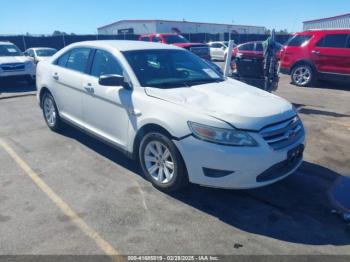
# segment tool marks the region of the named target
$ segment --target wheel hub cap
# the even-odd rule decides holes
[[[163,143],[156,141],[151,141],[146,147],[144,153],[144,157],[145,165],[149,174],[150,174],[153,179],[160,183],[165,184],[170,182],[174,175],[174,161],[169,149]]]
[[[47,122],[50,126],[54,126],[56,122],[56,111],[54,105],[54,104],[51,98],[46,98],[44,101],[44,111],[45,117],[47,121]]]
[[[300,67],[296,69],[293,76],[295,82],[299,85],[304,85],[309,82],[309,81],[311,77],[311,73],[309,69],[310,68],[304,67]]]

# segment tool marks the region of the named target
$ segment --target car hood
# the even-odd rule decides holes
[[[291,104],[287,101],[277,96],[235,80],[229,80],[219,83],[213,83],[189,87],[165,89],[145,87],[147,95],[189,108],[189,110],[199,112],[216,118],[229,123],[235,127],[241,129],[257,131],[270,124],[279,122],[292,117],[296,114]]]
[[[0,64],[13,63],[24,63],[28,61],[30,61],[27,57],[23,56],[5,56],[1,57],[0,55]]]

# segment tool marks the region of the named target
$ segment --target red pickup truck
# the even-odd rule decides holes
[[[177,34],[168,33],[166,34],[153,34],[141,35],[139,39],[139,40],[144,41],[154,42],[158,42],[166,44],[170,44],[184,48],[188,50],[202,58],[207,60],[211,60],[210,53],[210,51],[208,45],[200,43],[192,43],[186,39],[186,38],[181,35]]]

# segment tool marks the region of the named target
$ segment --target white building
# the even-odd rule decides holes
[[[158,20],[122,20],[98,28],[98,34],[108,35],[129,34],[137,34],[137,35],[153,33],[182,33],[186,34],[205,33],[210,34],[225,33],[254,34],[265,34],[267,28],[260,26],[237,25],[227,24],[206,23],[194,22],[180,21]]]
[[[304,31],[314,29],[350,29],[350,13],[346,14],[332,17],[318,19],[316,20],[312,20],[303,22],[303,27]]]

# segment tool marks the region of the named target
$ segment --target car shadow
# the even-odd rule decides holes
[[[308,106],[304,104],[293,103],[293,105],[298,111],[298,113],[308,115],[319,115],[335,117],[350,117],[350,115],[348,114],[344,114],[326,110],[317,109],[309,108],[305,108]]]
[[[350,228],[337,216],[332,213],[333,206],[329,199],[328,192],[335,182],[341,175],[325,167],[312,163],[304,162],[301,167],[296,173],[280,182],[263,188],[247,190],[227,190],[208,188],[195,185],[191,185],[184,191],[177,193],[167,194],[167,196],[203,212],[233,227],[253,234],[293,243],[313,245],[345,245],[350,244]],[[142,175],[137,162],[127,158],[124,154],[109,146],[72,127],[67,127],[60,134],[77,141],[106,158],[138,175]]]
[[[346,80],[347,81],[333,80],[326,80],[322,79],[313,84],[313,86],[305,88],[315,88],[330,89],[335,90],[350,91],[350,81]],[[291,82],[289,82],[292,86],[298,88],[303,88],[297,86]]]

